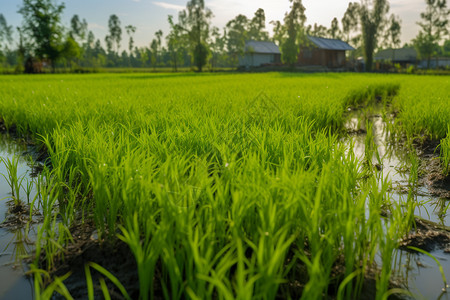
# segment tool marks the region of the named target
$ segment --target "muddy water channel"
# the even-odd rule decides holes
[[[31,277],[26,275],[27,270],[27,265],[23,259],[33,250],[36,233],[36,226],[32,224],[27,228],[27,224],[29,219],[29,209],[27,212],[27,198],[36,196],[36,192],[32,184],[33,180],[30,176],[31,172],[31,160],[25,158],[26,150],[26,146],[16,142],[13,142],[4,135],[0,135],[0,156],[3,160],[11,162],[17,158],[17,175],[21,181],[22,187],[19,196],[25,204],[20,211],[14,209],[15,205],[11,193],[11,187],[8,182],[8,169],[3,161],[0,160],[0,173],[5,175],[6,179],[0,174],[0,218],[0,299],[33,299],[33,281]],[[13,214],[10,210],[15,210]],[[38,217],[34,215],[33,219]]]
[[[372,167],[380,173],[380,178],[388,179],[392,184],[390,199],[398,203],[410,197],[416,202],[415,212],[416,228],[412,230],[410,235],[402,240],[400,249],[396,250],[392,268],[393,272],[392,277],[396,284],[410,292],[415,299],[450,299],[450,290],[443,292],[444,282],[438,264],[435,259],[439,262],[447,279],[450,279],[450,200],[437,196],[434,189],[426,178],[431,165],[439,166],[438,156],[439,152],[433,153],[432,149],[425,153],[414,148],[407,147],[403,144],[394,141],[389,130],[392,124],[393,116],[385,114],[385,110],[381,104],[368,108],[363,108],[349,112],[346,127],[349,133],[347,143],[353,143],[353,150],[356,155],[363,160],[370,156]],[[410,250],[408,246],[416,247],[426,251],[434,257]],[[373,144],[374,152],[367,151],[370,140]]]

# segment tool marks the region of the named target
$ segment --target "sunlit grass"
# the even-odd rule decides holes
[[[358,298],[367,271],[374,265],[376,254],[381,255],[382,265],[377,277],[377,298],[381,299],[388,293],[392,256],[398,241],[410,228],[414,207],[414,202],[391,203],[389,196],[390,183],[373,170],[372,157],[378,155],[369,122],[365,161],[359,160],[340,139],[344,130],[346,107],[376,101],[390,101],[395,97],[395,106],[401,109],[401,129],[412,135],[421,134],[420,128],[437,138],[442,134],[435,125],[418,116],[412,124],[416,111],[406,107],[414,104],[405,90],[423,79],[418,77],[339,74],[311,75],[273,73],[232,75],[155,74],[24,76],[4,77],[0,84],[0,115],[6,127],[32,136],[47,149],[51,169],[46,169],[35,186],[39,190],[38,205],[45,216],[38,233],[36,257],[45,259],[45,266],[51,270],[56,260],[64,257],[64,248],[73,240],[69,227],[89,219],[94,222],[100,241],[120,239],[128,245],[137,263],[141,300],[155,297],[154,285],[158,285],[166,299],[218,299],[287,297],[292,291],[291,283],[301,280],[298,292],[303,299],[319,299],[331,291],[343,299]],[[392,216],[387,222],[382,216],[382,207],[389,207]],[[433,85],[445,96],[445,79],[441,79],[441,85]],[[89,298],[93,293],[88,277]],[[52,289],[61,288],[58,280]],[[370,172],[363,172],[368,162]],[[105,292],[105,282],[99,282]],[[417,130],[417,122],[424,123]]]

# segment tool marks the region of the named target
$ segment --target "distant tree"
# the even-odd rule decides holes
[[[95,36],[93,32],[91,31],[89,31],[87,37],[85,47],[88,48],[93,48],[95,43]]]
[[[154,69],[155,69],[158,63],[160,63],[160,59],[162,50],[162,38],[163,32],[159,29],[155,34],[155,39],[153,39],[150,46],[151,52],[151,62]]]
[[[249,19],[244,15],[240,14],[228,22],[225,27],[226,31],[226,39],[227,49],[230,55],[232,65],[236,65],[238,56],[243,55],[245,48],[245,44],[248,39],[248,33]]]
[[[23,0],[23,4],[19,11],[19,12],[23,17],[23,22],[22,33],[28,36],[31,43],[33,53],[41,60],[46,59],[51,62],[52,69],[54,72],[56,61],[61,55],[63,44],[63,28],[61,24],[61,16],[65,7],[64,4],[57,4],[52,0]]]
[[[353,32],[357,32],[360,18],[359,17],[359,4],[357,3],[350,2],[348,5],[347,9],[344,14],[343,18],[341,19],[342,27],[342,31],[346,42],[350,42],[351,40],[351,33]],[[356,45],[360,38],[360,34],[353,39],[352,43],[356,46]]]
[[[220,30],[216,27],[215,26],[212,30],[211,34],[212,40],[210,44],[211,46],[212,57],[211,60],[211,69],[213,70],[217,67],[220,56],[225,56],[224,49],[225,51],[225,33],[221,36]]]
[[[209,33],[210,21],[213,16],[211,10],[205,7],[204,0],[192,0],[187,3],[186,10],[181,11],[179,14],[180,25],[188,35],[190,48],[193,60],[199,72],[201,72],[207,61],[207,58],[209,54],[209,50],[206,43],[209,37]]]
[[[95,64],[93,63],[94,57],[94,52],[93,50],[95,46],[95,37],[92,31],[89,31],[86,38],[85,43],[82,45],[83,49],[83,58],[80,63],[81,65],[86,66],[92,66]]]
[[[125,28],[126,32],[129,37],[129,42],[128,49],[131,56],[132,54],[133,49],[134,45],[134,42],[133,35],[136,31],[136,27],[132,25],[126,25]]]
[[[83,47],[85,55],[90,56],[91,56],[95,45],[95,36],[92,31],[89,31],[85,42],[83,45]]]
[[[446,0],[425,0],[427,5],[426,11],[421,13],[422,22],[416,23],[422,28],[414,41],[415,46],[421,57],[427,59],[427,67],[429,69],[431,57],[438,47],[438,44],[444,36],[448,34],[449,26],[448,28],[450,11],[447,7]]]
[[[72,36],[68,35],[66,40],[64,43],[62,50],[62,57],[64,57],[68,63],[71,68],[74,61],[78,61],[81,56],[82,52],[82,50],[78,43],[76,42]]]
[[[25,57],[27,53],[26,50],[27,52],[25,45],[23,32],[22,28],[18,27],[16,28],[19,34],[19,40],[17,52],[18,56],[18,60],[17,63],[16,70],[19,73],[23,72],[23,68],[25,61]]]
[[[3,14],[0,14],[0,52],[7,44],[11,44],[12,42],[12,30],[13,32],[12,26],[8,26],[7,22]]]
[[[443,45],[443,50],[444,54],[446,57],[450,57],[450,39],[449,39],[445,41]]]
[[[156,41],[157,41],[158,52],[161,52],[162,44],[162,38],[163,34],[162,30],[157,30],[159,31],[155,32]]]
[[[142,68],[143,66],[144,68],[147,64],[148,58],[149,58],[148,53],[148,49],[144,48],[140,48],[139,51],[139,56]]]
[[[6,20],[2,14],[0,14],[0,62],[6,62],[8,54],[10,51],[8,47],[8,45],[12,43],[12,26],[8,26]]]
[[[78,15],[75,14],[72,18],[70,22],[71,24],[71,28],[69,33],[72,38],[76,41],[77,41],[77,39],[80,44],[86,39],[88,31],[88,25],[86,20],[81,21]]]
[[[302,37],[304,29],[304,24],[306,21],[305,8],[303,5],[301,0],[290,0],[291,4],[291,8],[290,12],[285,14],[284,23],[286,30],[287,34],[287,38],[283,40],[281,47],[282,61],[292,66],[295,64],[298,58],[299,50],[299,43]]]
[[[340,39],[341,37],[341,31],[339,27],[339,22],[337,18],[336,17],[332,20],[330,29],[328,29],[328,36],[333,39]]]
[[[253,18],[251,19],[249,23],[248,34],[248,38],[252,40],[261,41],[265,41],[269,40],[269,35],[267,31],[265,31],[265,13],[263,9],[259,8],[255,13]]]
[[[363,50],[365,61],[365,71],[372,71],[373,55],[374,51],[377,47],[379,38],[382,32],[383,26],[386,20],[386,16],[389,10],[389,5],[387,0],[361,0],[360,11],[360,18],[362,30]]]
[[[105,40],[108,46],[108,51],[112,51],[113,49],[117,54],[120,48],[120,43],[122,38],[122,34],[121,23],[117,15],[114,14],[109,17],[108,24],[109,35],[105,36]]]
[[[277,20],[278,21],[272,21],[269,23],[273,25],[273,34],[272,41],[276,43],[276,44],[280,46],[282,43],[285,37],[286,32],[285,28],[281,22]]]
[[[178,24],[174,23],[173,16],[169,15],[168,20],[170,27],[170,31],[166,38],[167,47],[170,54],[172,66],[175,72],[177,71],[179,65],[181,64],[185,41],[185,37],[183,34],[183,28]]]
[[[320,37],[324,37],[322,38],[328,37],[328,30],[325,26],[314,23],[314,26],[308,25],[305,30],[308,35],[313,36]]]
[[[156,69],[157,62],[158,50],[158,43],[157,39],[153,39],[150,45],[151,55],[150,59],[154,70]]]
[[[398,48],[400,46],[401,42],[400,36],[401,34],[401,21],[399,17],[393,14],[392,14],[389,19],[387,25],[386,31],[385,34],[385,45],[388,47],[394,48]]]

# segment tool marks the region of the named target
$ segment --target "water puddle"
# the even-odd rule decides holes
[[[14,219],[16,215],[10,213],[9,211],[14,205],[11,195],[11,188],[6,179],[0,175],[0,200],[0,220],[0,299],[34,299],[33,281],[31,276],[26,276],[27,266],[22,260],[33,250],[36,227],[32,225],[27,228],[26,223],[28,216],[25,214],[21,215],[22,221]],[[26,146],[11,142],[5,135],[0,135],[0,157],[7,160],[13,161],[14,158],[18,158],[17,165],[17,174],[19,178],[23,178],[20,194],[20,198],[26,203],[28,197],[34,197],[36,192],[31,183],[33,180],[30,176],[31,171],[30,162],[25,159],[23,155],[26,151]],[[0,161],[0,173],[8,177],[8,170],[3,162]]]
[[[392,142],[388,128],[391,117],[382,114],[385,110],[380,104],[369,109],[350,111],[346,127],[350,134],[349,139],[354,143],[353,151],[360,159],[364,159],[369,153],[366,148],[368,141],[367,136],[373,143],[371,147],[377,149],[372,153],[371,162],[374,168],[381,172],[383,178],[387,178],[392,182],[391,199],[397,202],[407,199],[412,184],[410,179],[413,158],[417,158],[416,153],[409,153],[407,149]],[[398,249],[393,263],[393,275],[403,283],[416,299],[445,299],[450,300],[450,292],[443,293],[443,280],[437,264],[432,257],[407,250]],[[450,244],[445,245],[446,241],[444,237],[444,244],[434,243],[433,238],[435,229],[440,230],[443,236],[450,236],[450,232],[441,230],[446,226],[450,226],[450,215],[449,200],[439,198],[434,196],[427,186],[418,184],[415,188],[413,196],[417,204],[414,213],[417,219],[422,219],[423,227],[412,233],[412,238],[416,237],[413,233],[424,233],[424,239],[419,237],[417,243],[429,243],[428,252],[434,256],[440,263],[445,273],[446,278],[450,278],[450,253],[446,253],[450,248]]]

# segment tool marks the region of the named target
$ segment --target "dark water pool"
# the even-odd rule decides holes
[[[33,281],[31,277],[25,275],[27,267],[23,260],[26,255],[32,251],[34,244],[33,237],[35,234],[33,225],[30,230],[26,230],[26,226],[0,226],[0,299],[10,300],[15,299],[34,299],[34,294]],[[30,168],[23,155],[26,148],[8,141],[5,137],[0,137],[0,157],[5,159],[10,158],[11,160],[14,155],[21,155],[18,164],[18,176],[25,176],[24,183],[28,180],[32,180],[29,175],[30,173]],[[0,174],[0,199],[7,198],[0,201],[0,224],[3,225],[8,216],[8,211],[10,206],[9,202],[11,199],[11,189],[5,179]],[[7,170],[4,164],[0,162],[0,173],[7,175]],[[21,193],[25,196],[25,190]],[[35,194],[34,189],[31,193]]]
[[[444,286],[442,277],[437,264],[432,258],[426,255],[402,250],[396,250],[393,263],[394,277],[402,282],[413,295],[415,299],[433,299],[450,300],[450,287],[445,294],[442,290]],[[382,115],[382,108],[376,107],[369,114],[369,120],[372,125],[373,140],[381,159],[382,178],[387,178],[392,182],[393,188],[391,194],[391,199],[397,202],[401,199],[406,199],[407,195],[401,191],[408,191],[408,181],[410,174],[411,163],[410,156],[400,147],[391,143],[390,134]],[[439,225],[450,226],[450,201],[432,196],[430,191],[426,185],[422,185],[417,187],[415,198],[417,205],[414,214],[418,217],[430,221]],[[350,114],[346,127],[355,134],[350,135],[349,141],[353,142],[353,151],[359,158],[363,158],[365,154],[365,140],[367,135],[362,129],[366,129],[361,120],[361,113],[367,114],[367,111],[363,112],[355,111]],[[437,247],[429,252],[439,261],[443,268],[447,281],[450,280],[450,253],[444,253],[442,248]],[[373,164],[380,163],[374,154],[372,160]]]

